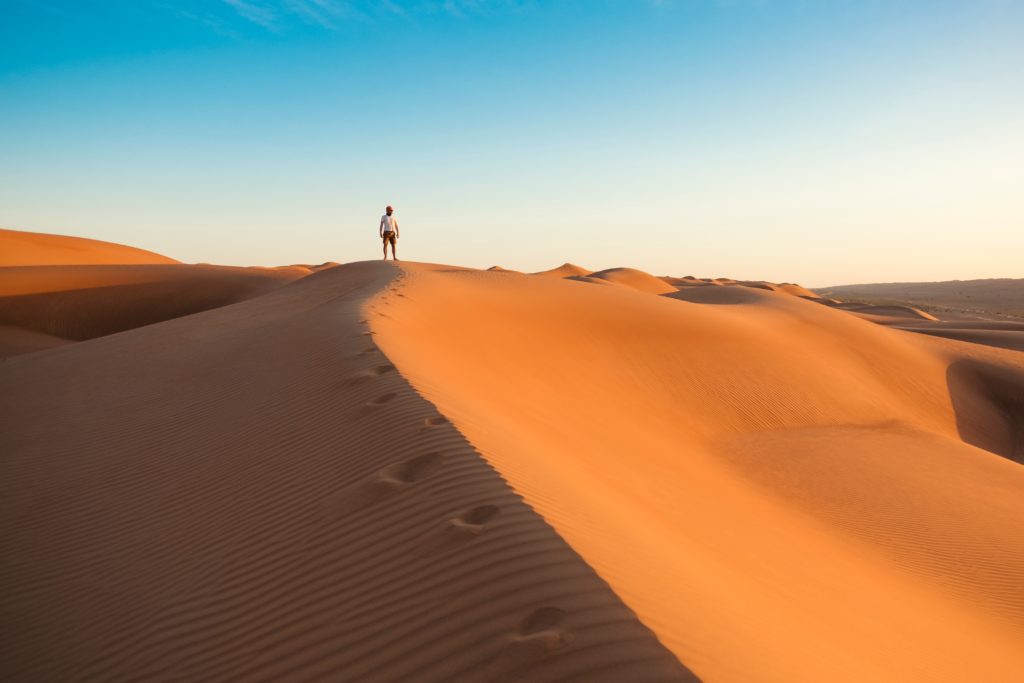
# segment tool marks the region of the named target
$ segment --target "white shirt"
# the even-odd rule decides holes
[[[392,215],[385,214],[382,216],[383,232],[395,232],[394,221],[394,216]]]

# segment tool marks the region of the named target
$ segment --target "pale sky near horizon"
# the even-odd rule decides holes
[[[661,274],[795,281],[808,285],[1024,276],[1024,1],[929,2],[722,0],[349,0],[4,0],[0,13],[0,227],[85,236],[147,248],[187,262],[263,265],[379,258],[378,221],[385,204],[394,204],[403,230],[398,254],[410,260],[539,271],[569,261],[594,269],[625,265]]]

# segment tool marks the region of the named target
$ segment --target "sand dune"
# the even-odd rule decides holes
[[[895,324],[892,326],[905,330],[977,344],[1020,351],[1024,351],[1024,323],[1005,323],[993,322],[972,325],[966,320],[956,322],[940,322],[924,325]],[[891,325],[891,321],[879,321]]]
[[[897,318],[916,319],[934,321],[938,319],[934,316],[916,307],[893,304],[882,305],[878,304],[866,304],[854,302],[833,302],[829,300],[820,300],[825,304],[839,309],[869,316],[881,316],[887,318]]]
[[[819,293],[842,300],[857,301],[864,303],[910,305],[922,308],[944,320],[1024,320],[1024,278],[995,278],[989,279],[936,282],[886,283],[847,285],[818,289]]]
[[[799,286],[721,279],[659,278],[626,267],[592,273],[570,264],[537,275],[415,264],[367,263],[262,269],[172,265],[0,269],[0,314],[21,316],[19,328],[0,327],[0,344],[37,351],[0,361],[0,539],[6,549],[0,564],[6,652],[0,674],[15,680],[664,681],[1000,681],[1017,681],[1024,659],[1024,354],[908,331],[943,324],[897,311],[853,312],[811,301]],[[80,345],[30,330],[34,327],[95,337]],[[198,312],[195,304],[218,297],[235,304]],[[124,332],[95,338],[114,319]],[[141,322],[149,309],[167,318]]]
[[[581,287],[553,278],[500,279],[492,274],[404,263],[399,289],[371,321],[382,349],[419,391],[440,409],[689,667],[707,681],[1014,680],[1024,668],[1024,470],[1020,465],[1020,406],[1009,401],[1024,392],[1023,357],[974,347],[970,355],[949,344],[871,323],[787,293],[731,285],[686,289],[673,296],[637,296],[618,287]],[[975,370],[960,370],[962,363],[979,363],[1006,383],[999,389]]]
[[[535,275],[558,278],[563,278],[585,276],[589,275],[591,271],[579,266],[570,263],[566,263],[558,267],[547,271],[543,271],[533,274]]]
[[[70,343],[70,340],[24,329],[4,325],[0,325],[0,359],[7,357],[55,347]]]
[[[601,280],[639,291],[658,294],[674,292],[676,288],[661,279],[642,271],[630,268],[614,268],[592,273],[588,277],[592,279]]]
[[[172,264],[168,265],[115,265],[14,267],[0,268],[0,324],[71,340],[90,339],[230,304],[260,295],[309,274],[309,270],[239,268],[215,266]]]
[[[174,259],[134,247],[77,237],[0,229],[0,266],[46,265],[121,264],[133,264],[178,263]]]
[[[14,680],[491,681],[682,681],[694,679],[579,556],[519,498],[436,408],[417,395],[375,344],[365,319],[389,314],[388,297],[401,301],[391,264],[368,263],[329,268],[246,302],[0,362],[3,467],[0,534],[5,550],[0,566],[5,644],[2,677]]]
[[[260,295],[335,263],[313,266],[297,265],[275,268],[237,268],[205,264],[185,265],[168,258],[126,246],[72,237],[0,230],[0,246],[4,247],[0,277],[0,358],[76,341],[94,338],[242,301]]]
[[[918,333],[992,347],[1024,351],[1024,323],[1011,321],[1008,316],[998,320],[987,319],[982,317],[969,317],[962,311],[946,320],[939,320],[936,316],[912,306],[895,304],[868,304],[857,302],[843,302],[830,299],[818,299],[820,303],[849,312],[863,319],[876,323]]]

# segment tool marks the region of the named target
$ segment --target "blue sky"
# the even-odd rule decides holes
[[[141,246],[190,262],[257,264],[359,260],[378,256],[377,223],[385,203],[395,204],[403,229],[399,255],[412,260],[536,270],[572,261],[594,269],[626,265],[658,273],[798,281],[813,286],[852,282],[1024,276],[1024,3],[1002,0],[959,2],[628,0],[374,0],[142,0],[100,1],[1,0],[0,22],[0,227],[87,236]]]

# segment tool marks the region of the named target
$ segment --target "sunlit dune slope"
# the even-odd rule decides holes
[[[639,291],[658,294],[675,291],[675,287],[656,277],[642,271],[630,268],[613,268],[589,274],[589,278],[598,279]]]
[[[0,229],[0,266],[95,264],[135,264],[178,263],[174,259],[138,248],[96,240],[69,236]]]
[[[688,666],[707,681],[1015,681],[1024,669],[1024,469],[1017,461],[1024,455],[1024,356],[887,328],[782,291],[736,285],[689,287],[665,296],[547,277],[525,277],[404,263],[397,291],[380,296],[371,323],[381,348],[402,374],[456,426]]]
[[[550,270],[537,273],[534,275],[556,278],[563,278],[584,276],[589,275],[591,271],[571,263],[567,263]]]
[[[5,629],[0,678],[23,681],[94,680],[429,682],[686,681],[694,679],[579,556],[517,496],[433,405],[419,397],[375,344],[365,320],[389,310],[386,303],[366,303],[382,291],[399,301],[393,265],[376,262],[330,267],[249,301],[0,362],[0,543],[0,601]]]

